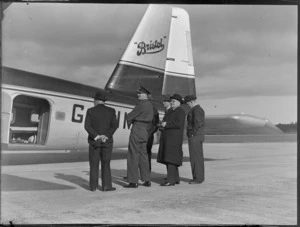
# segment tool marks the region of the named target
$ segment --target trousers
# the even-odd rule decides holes
[[[99,162],[101,159],[101,173],[102,189],[107,188],[111,188],[112,186],[111,171],[110,164],[112,151],[113,143],[111,142],[105,142],[102,147],[97,147],[97,148],[90,144],[89,147],[89,154],[90,176],[90,187],[93,188],[97,188],[99,183],[98,181],[99,177]]]
[[[147,153],[147,147],[146,149],[148,137],[147,127],[135,127],[134,125],[130,133],[129,142],[127,160],[127,174],[128,182],[131,183],[138,183],[139,176],[139,172],[140,172],[141,180],[144,181],[150,181],[150,177],[149,160]]]
[[[167,182],[173,184],[180,181],[178,166],[171,164],[168,163],[167,166]]]
[[[152,134],[151,134],[148,139],[147,144],[147,151],[149,162],[149,168],[151,173],[151,168],[152,170],[151,166],[152,150],[153,143],[154,139],[154,135]]]
[[[200,138],[200,136],[196,136],[198,135],[192,137],[188,137],[188,142],[190,158],[191,169],[193,178],[193,182],[194,181],[201,183],[205,180],[204,160],[203,151],[203,142]]]

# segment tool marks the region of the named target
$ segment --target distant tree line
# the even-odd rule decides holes
[[[280,123],[276,125],[279,129],[280,129],[285,133],[297,133],[297,122],[293,123],[293,122],[289,124],[282,124]]]

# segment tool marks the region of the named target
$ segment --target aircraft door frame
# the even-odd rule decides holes
[[[5,148],[3,145],[7,146],[9,142],[10,132],[10,125],[12,114],[11,112],[12,108],[12,97],[7,92],[3,91],[2,92],[2,96],[1,101],[2,99],[1,108],[1,142],[3,148]]]
[[[9,144],[14,145],[24,145],[24,147],[29,145],[34,146],[39,145],[45,146],[47,141],[47,137],[49,134],[49,128],[51,112],[51,102],[47,98],[24,93],[20,93],[15,95],[12,99],[11,106],[11,115],[15,111],[14,122],[9,121],[9,131],[11,132],[9,136]],[[32,118],[33,114],[38,114],[38,121],[33,121]]]

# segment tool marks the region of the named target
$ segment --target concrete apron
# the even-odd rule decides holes
[[[64,223],[73,224],[136,224],[238,224],[297,225],[297,143],[235,143],[231,144],[204,144],[205,170],[205,182],[198,185],[187,184],[191,178],[191,170],[189,161],[188,146],[184,144],[184,163],[179,169],[181,180],[180,185],[165,187],[159,186],[166,174],[166,166],[157,163],[155,158],[152,159],[152,186],[148,188],[141,185],[136,189],[122,188],[127,183],[123,178],[126,174],[126,160],[112,160],[111,165],[113,180],[113,185],[118,190],[111,192],[104,192],[100,191],[92,192],[88,190],[89,170],[88,162],[6,166],[2,166],[1,193],[1,224],[8,224],[10,220],[15,224],[60,224]],[[158,148],[156,144],[153,148],[154,158]]]

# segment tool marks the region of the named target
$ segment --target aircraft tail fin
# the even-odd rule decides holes
[[[137,96],[135,92],[139,86],[143,86],[151,92],[154,99],[160,100],[163,94],[170,94],[177,93],[183,96],[189,94],[195,94],[195,81],[192,50],[190,31],[189,16],[185,10],[165,5],[150,5],[142,19],[127,48],[118,63],[112,75],[106,85],[105,89],[111,92],[116,92],[130,97]]]

